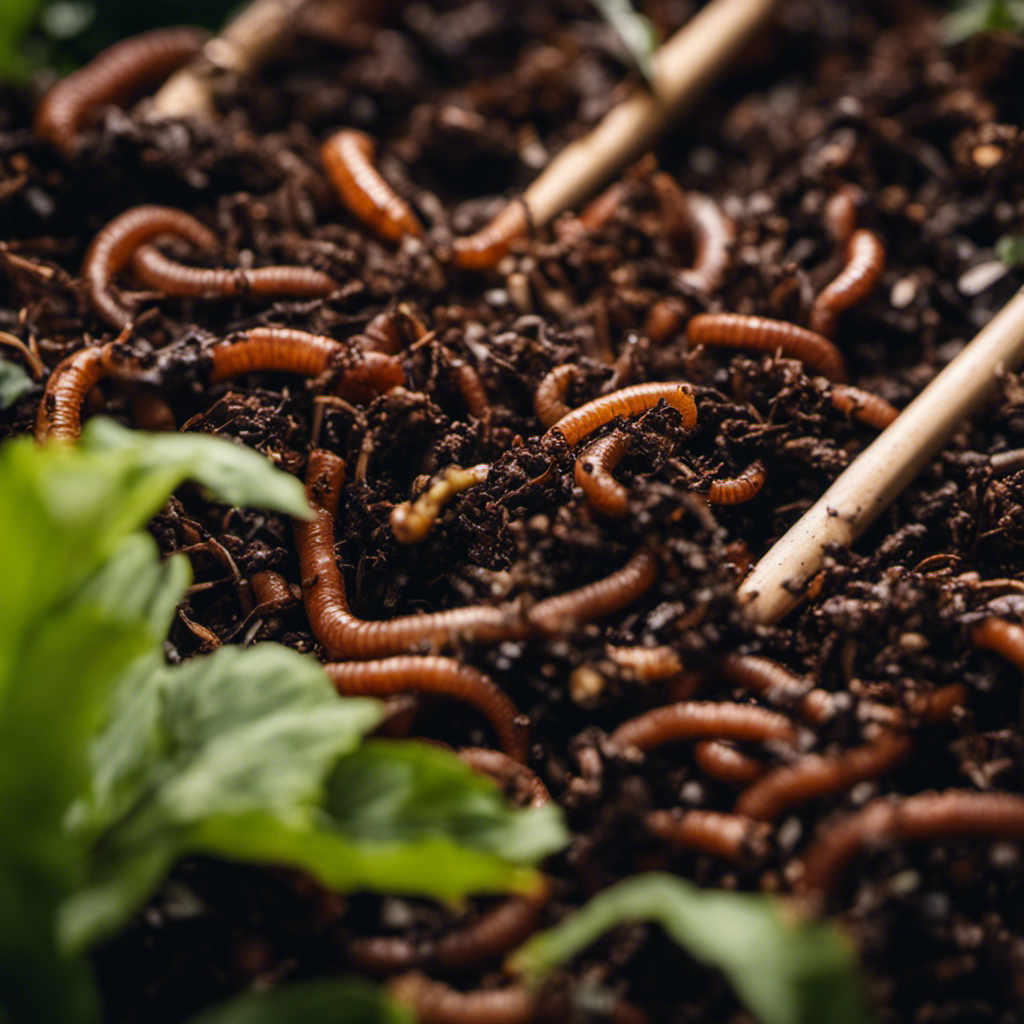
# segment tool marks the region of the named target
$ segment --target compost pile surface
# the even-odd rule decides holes
[[[35,342],[48,368],[90,340],[115,336],[91,308],[79,270],[87,244],[113,216],[141,202],[182,208],[216,231],[222,249],[211,266],[305,264],[340,282],[325,300],[176,300],[117,281],[136,318],[125,343],[151,372],[141,398],[110,383],[86,405],[129,422],[169,408],[179,428],[238,439],[299,476],[314,445],[342,455],[349,467],[336,522],[337,553],[354,610],[365,620],[510,600],[529,605],[608,575],[644,548],[657,562],[657,582],[621,611],[552,635],[457,647],[455,656],[498,682],[529,722],[529,762],[569,817],[572,845],[545,867],[552,889],[539,921],[551,923],[610,883],[642,870],[666,869],[710,887],[787,892],[798,882],[798,859],[816,835],[880,795],[950,789],[1021,792],[1018,671],[970,642],[972,625],[994,615],[1016,622],[1024,615],[1024,472],[990,457],[1024,444],[1024,391],[1015,374],[851,553],[836,552],[812,593],[778,628],[745,626],[733,602],[738,580],[876,433],[833,405],[829,384],[792,359],[687,347],[686,321],[703,311],[754,313],[805,325],[813,299],[842,265],[822,218],[829,197],[852,185],[860,224],[882,238],[888,262],[879,288],[842,317],[835,339],[855,385],[904,407],[1023,281],[994,255],[998,238],[1024,232],[1024,142],[1018,129],[1024,52],[991,37],[944,49],[929,6],[793,0],[730,75],[656,151],[624,174],[617,204],[588,231],[568,217],[522,241],[492,271],[457,271],[446,257],[452,237],[479,228],[569,140],[582,134],[616,101],[629,74],[612,35],[584,2],[414,5],[390,11],[388,28],[329,16],[307,23],[275,64],[217,97],[223,120],[215,131],[108,109],[75,159],[62,159],[30,134],[32,96],[9,93],[0,109],[0,329]],[[344,903],[294,875],[199,861],[184,863],[127,932],[96,955],[112,1021],[172,1021],[239,988],[350,970],[359,938],[383,934],[425,949],[493,904],[460,913],[417,901],[359,896]],[[1007,843],[942,841],[868,850],[826,896],[861,950],[869,993],[885,1021],[1012,1021],[1024,999],[1024,910],[1020,848]],[[733,811],[739,788],[707,774],[689,741],[641,752],[608,739],[626,719],[679,699],[758,704],[803,725],[798,744],[747,744],[757,774],[811,753],[831,757],[871,744],[881,721],[904,714],[912,746],[876,777],[789,805],[751,833],[735,861],[675,846],[650,827],[651,811]],[[186,491],[152,526],[164,551],[188,550],[197,578],[166,649],[173,661],[220,644],[272,639],[324,657],[294,596],[253,617],[244,582],[267,569],[301,583],[291,525],[280,517],[211,507]],[[401,329],[403,386],[365,401],[337,401],[328,381],[265,373],[211,385],[206,347],[253,326],[283,325],[349,342],[386,310]],[[544,376],[563,364],[577,367],[565,399],[571,408],[630,383],[689,381],[698,407],[693,432],[665,405],[618,425],[632,441],[615,474],[628,490],[628,515],[600,515],[574,484],[575,452],[539,424],[532,400]],[[748,1021],[722,980],[675,948],[653,927],[619,929],[554,984],[569,992],[603,986],[660,1021]],[[318,144],[344,125],[377,139],[381,171],[429,227],[428,241],[380,242],[345,209],[323,175]],[[657,166],[684,188],[710,196],[736,225],[725,281],[708,295],[686,280],[693,244],[666,213]],[[446,467],[491,464],[487,480],[454,497],[421,544],[398,544],[388,517]],[[777,692],[757,695],[722,668],[722,656],[767,656],[827,695],[828,713],[811,729]],[[497,746],[485,720],[447,701],[423,699],[389,725],[456,746]],[[708,505],[710,482],[739,474],[760,458],[764,488],[742,505]],[[646,682],[615,650],[643,645],[674,650],[685,669]],[[500,984],[501,955],[483,955],[444,976],[462,990]],[[641,5],[664,35],[685,22],[693,4],[655,0]],[[6,435],[31,431],[43,383],[2,416]],[[920,698],[959,692],[950,713],[928,717]]]

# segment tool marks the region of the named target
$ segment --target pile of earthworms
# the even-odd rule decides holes
[[[152,524],[161,548],[190,555],[197,577],[168,646],[169,657],[272,637],[319,656],[340,694],[381,696],[389,710],[381,733],[443,742],[523,804],[559,801],[574,833],[570,850],[548,862],[543,892],[446,910],[421,901],[359,897],[344,905],[300,879],[283,879],[294,919],[287,928],[234,926],[214,989],[305,973],[355,970],[383,980],[427,1022],[507,1024],[552,1018],[633,1020],[744,1020],[722,982],[638,928],[534,994],[502,974],[504,955],[615,879],[656,867],[717,887],[795,893],[807,908],[843,915],[864,954],[875,1000],[898,1015],[944,999],[957,1008],[977,1004],[979,964],[994,1018],[1014,997],[1024,923],[1011,915],[1024,825],[1017,698],[1024,661],[1020,575],[1024,562],[1016,381],[856,554],[837,554],[781,628],[753,630],[734,607],[734,588],[751,565],[928,378],[862,334],[898,331],[886,294],[928,273],[883,185],[887,166],[926,156],[836,95],[831,131],[819,146],[795,130],[773,198],[744,187],[742,170],[727,185],[643,158],[585,207],[538,231],[515,194],[447,216],[429,153],[448,137],[489,139],[471,103],[346,122],[341,116],[281,141],[255,119],[236,132],[242,170],[197,202],[159,159],[129,161],[152,186],[110,196],[77,264],[51,250],[7,245],[1,255],[11,288],[5,343],[40,379],[31,401],[37,439],[72,444],[86,415],[104,410],[141,429],[216,432],[254,446],[305,481],[314,519],[293,524],[179,495]],[[35,109],[32,136],[4,144],[5,169],[23,152],[21,196],[49,173],[84,179],[93,148],[152,149],[159,130],[108,108],[130,103],[200,49],[204,36],[178,28],[122,42],[50,90]],[[928,88],[959,147],[990,145],[981,98],[951,72],[933,72]],[[869,62],[881,80],[895,63],[947,63],[909,27],[879,37]],[[113,978],[141,935],[160,947],[167,897],[99,958]],[[947,298],[948,326],[915,320],[924,367],[938,342],[970,334],[971,315]],[[763,146],[739,104],[724,126],[707,113],[701,140]],[[109,994],[114,1020],[150,1013],[152,1001]],[[888,134],[896,156],[876,157],[857,135]],[[512,90],[475,83],[480,110]],[[860,104],[889,94],[867,75]],[[172,987],[165,969],[149,966],[159,992]],[[222,144],[193,136],[199,160]],[[195,968],[199,953],[179,953],[179,972]],[[923,184],[914,201],[945,209]],[[517,73],[540,75],[525,50]]]

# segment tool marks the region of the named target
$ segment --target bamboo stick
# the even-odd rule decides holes
[[[1024,292],[1023,288],[867,449],[840,476],[822,496],[766,554],[739,588],[738,596],[752,622],[769,623],[777,621],[796,604],[807,581],[821,568],[827,545],[849,547],[894,500],[945,444],[957,424],[977,410],[993,389],[998,379],[1024,361]]]

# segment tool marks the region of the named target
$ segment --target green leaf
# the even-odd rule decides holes
[[[32,379],[21,366],[0,357],[0,408],[6,408],[12,405],[32,389],[33,385]]]
[[[1015,267],[1024,265],[1024,235],[1005,235],[998,240],[995,247],[998,258],[1008,267]]]
[[[375,987],[365,982],[351,979],[338,981],[320,981],[291,985],[266,993],[247,994],[190,1020],[187,1024],[415,1024],[414,1017],[405,1009],[387,998]]]
[[[653,920],[698,961],[721,970],[752,1014],[765,1024],[869,1024],[872,1018],[861,993],[852,948],[841,932],[830,923],[796,920],[780,900],[770,897],[701,890],[673,876],[654,873],[633,877],[605,890],[564,922],[531,938],[512,958],[511,967],[536,981],[559,964],[569,960],[609,930],[628,921]]]
[[[616,33],[623,44],[631,61],[649,83],[653,83],[653,58],[657,48],[657,37],[652,25],[646,17],[639,13],[629,0],[592,0],[593,4]]]
[[[941,25],[941,36],[948,45],[960,43],[977,35],[992,31],[1014,32],[1024,31],[1024,0],[965,0],[958,8],[946,16]]]
[[[0,5],[0,81],[10,80],[23,77],[28,69],[27,63],[23,58],[20,45],[26,32],[43,4],[43,0],[4,0]]]

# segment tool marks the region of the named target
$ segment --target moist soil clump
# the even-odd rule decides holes
[[[584,1],[392,5],[386,24],[320,13],[268,69],[219,93],[219,126],[147,120],[143,111],[105,110],[73,160],[58,156],[30,132],[34,94],[8,91],[0,104],[0,329],[28,343],[46,368],[113,331],[93,311],[79,267],[90,241],[117,214],[144,202],[185,210],[217,233],[209,267],[311,266],[339,284],[321,299],[180,299],[145,288],[126,271],[113,282],[135,319],[123,342],[141,370],[132,387],[110,379],[88,394],[84,412],[234,438],[301,477],[312,446],[341,455],[349,469],[335,525],[336,550],[354,612],[367,621],[510,600],[523,609],[610,574],[642,549],[655,556],[657,582],[614,614],[496,644],[456,642],[454,656],[488,674],[530,720],[530,764],[568,815],[572,845],[545,866],[552,892],[538,923],[551,924],[617,879],[657,868],[711,887],[786,893],[799,886],[801,856],[815,838],[877,797],[956,789],[1021,793],[1020,673],[971,638],[986,619],[1024,620],[1024,456],[1024,387],[1015,373],[851,552],[834,551],[802,604],[777,627],[751,628],[735,606],[737,582],[878,432],[837,406],[833,385],[784,355],[688,346],[686,324],[699,312],[750,313],[806,326],[813,301],[844,263],[825,221],[825,204],[843,191],[886,250],[879,287],[841,316],[835,338],[854,385],[902,409],[1024,282],[1024,271],[996,254],[1024,230],[1024,149],[1019,91],[1024,50],[995,36],[944,47],[934,4],[791,1],[730,74],[654,151],[623,173],[601,216],[565,216],[520,240],[492,271],[461,271],[450,263],[452,239],[479,229],[567,142],[585,133],[615,102],[631,75],[613,35]],[[482,899],[462,913],[399,897],[335,897],[301,875],[194,859],[179,865],[152,904],[95,956],[111,1023],[171,1022],[243,988],[350,971],[360,939],[391,935],[424,950],[494,905]],[[1024,1019],[1024,910],[1019,846],[963,840],[870,847],[824,899],[861,951],[869,994],[885,1022],[1006,1022]],[[641,752],[611,739],[622,723],[658,706],[689,699],[759,705],[792,717],[798,742],[742,745],[760,777],[810,755],[836,759],[872,745],[897,718],[908,749],[875,771],[788,802],[735,862],[670,844],[650,827],[651,811],[733,811],[742,789],[708,772],[692,740]],[[271,639],[324,658],[297,593],[301,578],[290,522],[279,516],[213,507],[186,487],[151,524],[164,552],[187,551],[196,579],[166,647],[172,662],[216,646]],[[620,928],[552,981],[547,997],[568,1019],[603,1020],[595,992],[621,996],[659,1022],[749,1021],[721,977],[692,961],[651,926]],[[318,145],[346,125],[376,139],[379,170],[425,226],[426,241],[381,242],[344,208],[324,174]],[[698,410],[694,430],[664,402],[638,417],[614,420],[574,449],[539,422],[533,399],[547,374],[573,366],[564,399],[570,409],[631,384],[688,381]],[[211,384],[212,343],[266,325],[336,338],[343,351],[321,377],[260,372]],[[497,746],[485,720],[437,698],[395,703],[385,730],[453,745]],[[404,384],[348,401],[334,394],[379,314],[391,314]],[[454,496],[419,544],[397,542],[390,515],[447,469],[489,463],[487,479]],[[618,429],[630,442],[613,474],[629,495],[625,517],[597,513],[575,482],[574,467],[585,446]],[[701,255],[692,227],[677,217],[687,191],[708,196],[735,228],[721,282],[703,289],[686,272]],[[798,702],[752,688],[722,658],[749,655],[770,659],[819,692],[828,711],[811,723]],[[712,482],[738,476],[759,459],[764,486],[739,505],[709,504]],[[31,432],[45,382],[43,377],[0,417],[4,436]],[[282,575],[295,597],[254,616],[250,580],[266,570]],[[465,991],[500,982],[501,955],[449,971],[444,978]],[[666,647],[684,667],[647,680],[621,649]],[[693,14],[693,3],[655,0],[640,5],[665,36]],[[929,715],[921,701],[962,685],[948,713]],[[198,266],[194,251],[166,252]]]

